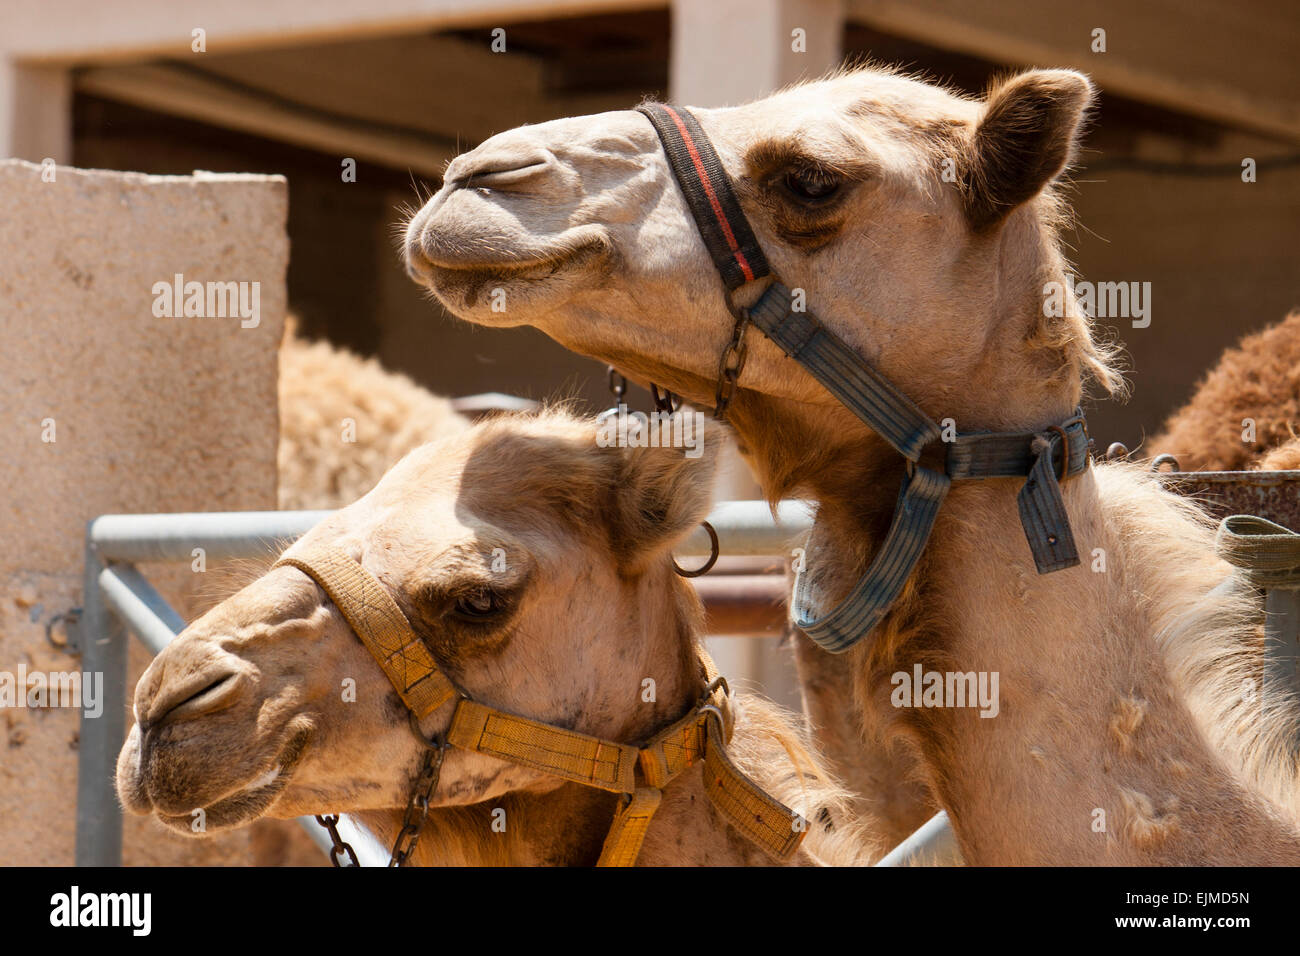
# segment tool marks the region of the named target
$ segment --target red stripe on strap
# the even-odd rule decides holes
[[[666,105],[663,109],[671,116],[687,148],[714,213],[715,217],[721,228],[736,261],[748,281],[754,281],[754,274],[735,237],[730,224],[713,189],[699,154],[688,131],[677,112]]]

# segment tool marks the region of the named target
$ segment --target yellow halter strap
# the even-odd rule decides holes
[[[717,810],[742,834],[780,862],[792,857],[807,829],[798,815],[762,790],[730,761],[725,750],[734,729],[729,690],[703,646],[697,647],[704,692],[693,709],[639,747],[609,741],[500,711],[462,695],[441,670],[385,587],[342,549],[322,546],[306,556],[284,555],[275,564],[298,568],[321,586],[384,672],[408,708],[419,718],[456,698],[456,705],[447,735],[447,744],[540,770],[575,783],[623,795],[603,847],[597,866],[633,866],[665,788],[682,773],[703,759],[705,791]]]

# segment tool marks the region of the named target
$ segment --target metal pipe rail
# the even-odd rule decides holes
[[[207,561],[273,555],[332,513],[328,511],[276,512],[189,513],[99,516],[87,525],[83,606],[78,637],[86,671],[103,673],[105,705],[99,718],[81,717],[77,811],[76,858],[77,865],[120,865],[122,852],[122,820],[114,785],[117,756],[124,742],[127,699],[127,628],[155,655],[185,627],[185,622],[132,563],[150,561],[191,561],[199,548]],[[811,515],[806,505],[792,501],[780,502],[775,523],[770,506],[761,500],[721,503],[708,517],[718,535],[721,553],[732,555],[787,555],[796,538],[811,527]],[[710,554],[708,533],[699,527],[677,552],[686,557]],[[365,865],[383,865],[364,839],[354,843]],[[309,817],[302,820],[321,849],[328,851],[328,839]]]
[[[946,812],[941,810],[874,865],[880,867],[926,866],[959,866],[963,864],[963,859]]]

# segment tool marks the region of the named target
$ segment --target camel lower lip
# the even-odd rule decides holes
[[[436,261],[420,256],[420,266],[435,277],[441,274],[462,278],[466,276],[488,276],[501,279],[528,278],[535,275],[551,273],[588,257],[601,248],[600,242],[587,242],[572,248],[550,255],[516,260],[506,259],[486,262],[469,260],[461,261],[443,259]]]
[[[200,833],[237,826],[263,815],[281,794],[292,778],[293,772],[305,751],[308,734],[300,733],[290,741],[270,770],[249,781],[237,791],[209,805],[180,815],[157,812],[158,819],[169,827],[187,833]],[[202,809],[203,828],[195,829],[196,813]]]
[[[234,826],[261,815],[277,798],[287,784],[288,778],[278,773],[276,779],[271,783],[255,789],[242,790],[207,807],[199,808],[186,815],[157,814],[161,821],[174,829],[193,831],[197,812],[202,809],[202,829],[197,832]]]
[[[485,263],[481,262],[433,262],[420,256],[413,272],[419,282],[437,294],[449,308],[478,306],[486,300],[485,291],[521,284],[534,287],[572,275],[606,254],[607,244],[594,239],[555,255],[529,260]]]
[[[524,263],[505,263],[488,265],[474,264],[456,265],[436,264],[425,264],[424,269],[430,278],[431,285],[449,282],[462,284],[468,281],[507,281],[540,277],[553,272],[558,268],[564,266],[565,259],[541,260]]]

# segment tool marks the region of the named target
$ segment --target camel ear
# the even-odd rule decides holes
[[[687,409],[661,421],[657,434],[661,447],[647,447],[635,438],[618,448],[619,458],[615,489],[615,524],[611,535],[621,568],[629,574],[641,571],[688,535],[709,513],[723,432],[721,427],[706,419],[702,413]],[[656,436],[652,418],[649,433]]]
[[[1083,74],[1067,70],[1035,70],[1013,77],[989,93],[981,119],[974,134],[970,158],[965,173],[967,216],[977,232],[996,224],[1018,206],[1034,197],[1073,160],[1079,128],[1095,94],[1091,81]]]

